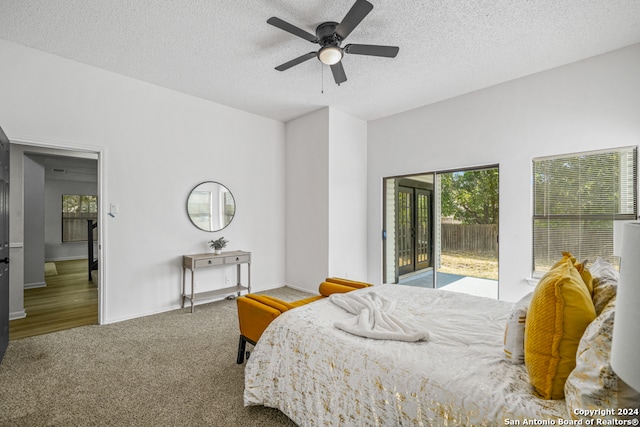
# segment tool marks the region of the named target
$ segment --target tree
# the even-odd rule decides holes
[[[443,216],[451,216],[465,224],[497,224],[499,211],[498,172],[498,168],[440,174],[441,190],[441,212]]]
[[[634,179],[632,173],[635,153],[630,150],[569,155],[562,157],[534,161],[534,215],[597,215],[634,214],[632,197],[634,190]]]

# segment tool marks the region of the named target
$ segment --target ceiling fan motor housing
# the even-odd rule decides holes
[[[339,23],[330,21],[319,24],[316,28],[316,35],[318,39],[318,43],[323,47],[328,46],[340,46],[341,40],[335,31]]]

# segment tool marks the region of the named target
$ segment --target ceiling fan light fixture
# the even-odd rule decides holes
[[[319,50],[318,57],[321,62],[326,65],[333,65],[339,62],[342,58],[343,54],[342,49],[336,46],[326,46]]]

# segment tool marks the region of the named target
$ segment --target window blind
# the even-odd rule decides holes
[[[580,153],[548,158],[533,159],[533,186],[534,204],[533,227],[533,261],[534,273],[546,272],[560,257],[563,251],[571,251],[578,260],[595,260],[598,255],[616,264],[617,260],[613,253],[613,223],[618,220],[635,220],[637,216],[637,147],[627,147],[604,151]]]
[[[62,195],[62,242],[71,242],[88,241],[88,235],[87,220],[91,219],[97,222],[97,196],[93,195]],[[97,239],[97,230],[94,230],[94,240]]]

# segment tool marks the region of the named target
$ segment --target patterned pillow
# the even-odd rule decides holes
[[[616,295],[619,276],[619,272],[608,262],[602,258],[598,257],[594,263],[590,266],[590,270],[594,278],[593,301],[596,312],[596,316],[600,314],[610,300]]]
[[[504,351],[506,359],[513,364],[524,364],[524,340],[526,316],[533,292],[531,292],[516,302],[507,320],[504,336]]]
[[[613,371],[610,364],[610,356],[616,300],[615,295],[608,303],[599,316],[587,327],[579,345],[576,358],[576,367],[569,376],[565,384],[565,395],[568,412],[576,417],[574,410],[579,409],[584,410],[608,408],[617,408],[617,397],[618,377]]]

